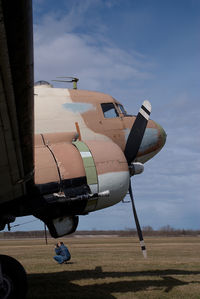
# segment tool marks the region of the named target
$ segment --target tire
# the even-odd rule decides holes
[[[3,281],[0,285],[0,298],[3,299],[22,299],[26,298],[27,288],[27,276],[25,271],[23,267],[18,261],[13,258],[9,256],[4,255],[0,255],[0,276],[3,275],[0,278],[0,282]]]

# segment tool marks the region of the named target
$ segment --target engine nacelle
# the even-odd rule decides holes
[[[57,218],[66,215],[72,215],[85,214],[89,212],[105,208],[113,205],[121,201],[125,196],[128,190],[130,177],[128,165],[124,154],[118,145],[111,141],[89,141],[85,142],[79,141],[71,142],[73,134],[69,136],[64,133],[57,133],[53,134],[48,134],[37,136],[37,142],[35,148],[35,183],[41,194],[49,205],[47,208],[52,217]],[[59,199],[59,193],[61,196]]]

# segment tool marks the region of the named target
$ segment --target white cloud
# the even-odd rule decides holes
[[[78,5],[75,11],[73,6],[71,11],[66,14],[55,12],[43,16],[40,22],[35,25],[34,29],[35,33],[34,37],[35,43],[35,80],[50,80],[58,76],[77,75],[80,79],[80,88],[89,89],[103,89],[110,88],[110,90],[114,89],[113,81],[119,81],[123,80],[124,82],[142,80],[152,78],[152,74],[149,70],[151,66],[144,56],[139,53],[132,51],[129,52],[119,48],[106,38],[102,31],[101,25],[90,33],[77,33],[75,29],[81,25],[84,26],[85,14],[91,5],[91,1],[87,1],[87,5],[82,10],[82,4]]]

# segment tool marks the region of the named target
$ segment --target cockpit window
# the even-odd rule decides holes
[[[105,118],[114,118],[119,117],[119,115],[113,103],[105,103],[101,104],[101,105],[104,115]]]
[[[120,112],[125,116],[127,116],[127,113],[123,106],[121,104],[117,104],[118,107]]]

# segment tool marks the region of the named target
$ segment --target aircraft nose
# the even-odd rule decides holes
[[[165,131],[161,125],[157,124],[159,128],[159,134],[160,132],[159,136],[160,134],[159,138],[160,137],[159,139],[161,140],[161,147],[163,147],[165,145],[167,137],[167,135]]]

